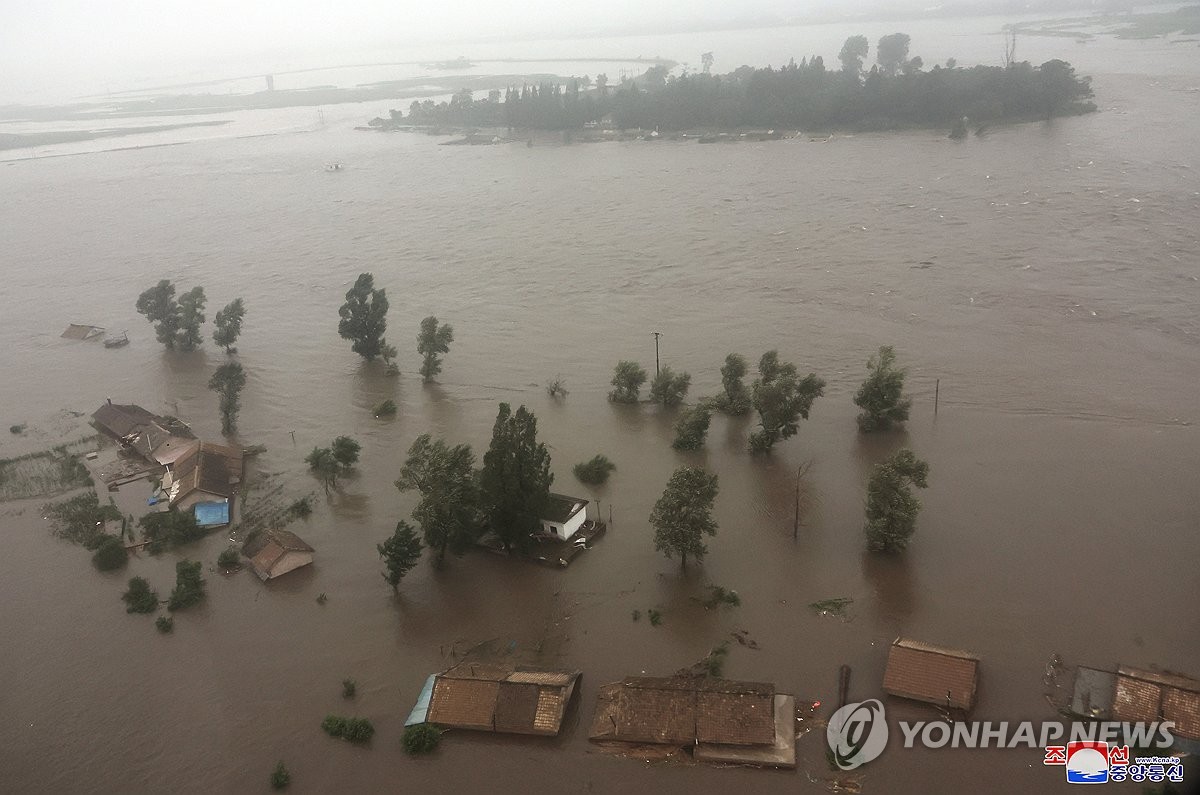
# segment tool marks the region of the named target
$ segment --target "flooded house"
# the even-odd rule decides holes
[[[201,526],[220,526],[231,522],[232,507],[241,481],[243,461],[241,449],[209,442],[197,442],[169,466],[162,484],[163,491],[167,494],[170,507],[182,511],[193,511]]]
[[[695,758],[704,761],[795,768],[795,696],[776,692],[773,683],[745,682],[708,677],[673,676],[669,677],[631,677],[600,688],[590,733],[592,742],[624,744],[632,748],[641,745],[660,745],[691,749]]]
[[[264,582],[274,579],[298,568],[313,564],[315,550],[294,533],[281,529],[272,529],[247,542],[243,548],[243,554],[249,558],[252,570]]]
[[[587,520],[586,508],[589,503],[586,499],[551,493],[541,520],[542,532],[559,540],[570,540],[584,525]]]
[[[496,663],[463,662],[441,673],[428,677],[416,704],[406,721],[406,726],[429,722],[445,727],[492,732],[552,736],[558,735],[581,673],[577,671],[552,670]]]
[[[883,690],[890,695],[926,702],[942,707],[969,712],[975,703],[979,674],[979,657],[968,652],[936,646],[909,639],[897,638],[890,647],[883,683]]]
[[[1189,745],[1200,750],[1200,680],[1177,674],[1119,666],[1115,676],[1111,715],[1113,720],[1124,722],[1148,722],[1169,721],[1175,724],[1172,731],[1175,736],[1190,741]]]
[[[151,464],[169,466],[190,452],[199,443],[188,425],[177,418],[157,415],[135,404],[114,404],[110,399],[92,414],[92,424],[102,433],[117,441],[122,448],[136,454]]]

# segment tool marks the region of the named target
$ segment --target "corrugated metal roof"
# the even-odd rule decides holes
[[[979,661],[976,656],[953,649],[944,649],[926,644],[898,639],[891,645],[882,688],[889,694],[958,709],[970,710],[974,703],[977,686]]]

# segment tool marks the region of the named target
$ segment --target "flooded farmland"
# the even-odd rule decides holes
[[[1073,664],[1155,666],[1200,675],[1200,396],[1200,66],[1194,49],[1156,54],[1157,72],[1092,69],[1099,114],[1002,128],[957,144],[938,132],[866,134],[711,147],[669,141],[555,146],[440,147],[435,137],[363,133],[339,123],[301,132],[0,163],[0,421],[30,427],[0,440],[2,458],[42,449],[87,433],[86,416],[107,398],[181,416],[204,438],[221,438],[216,398],[205,386],[223,352],[165,353],[133,304],[160,277],[206,288],[212,312],[239,295],[249,308],[238,355],[248,374],[238,441],[268,447],[253,468],[293,499],[317,491],[314,514],[293,527],[317,549],[315,564],[264,587],[247,571],[224,577],[212,566],[225,535],[103,575],[92,570],[83,551],[51,537],[37,499],[1,504],[0,789],[15,792],[259,792],[276,760],[286,760],[297,792],[494,790],[497,781],[531,791],[823,791],[828,773],[820,731],[799,740],[800,771],[773,772],[640,762],[597,753],[586,737],[598,686],[632,674],[669,675],[738,632],[758,646],[732,644],[725,674],[827,702],[835,701],[838,665],[852,666],[851,697],[877,697],[888,645],[899,634],[976,652],[984,661],[975,718],[1050,720],[1042,676],[1053,654]],[[435,570],[426,559],[404,580],[398,599],[381,579],[376,547],[416,502],[393,486],[409,444],[424,432],[485,451],[500,401],[529,406],[552,455],[556,490],[600,500],[613,525],[602,541],[561,572],[475,552]],[[715,418],[703,452],[672,451],[674,411],[607,402],[612,366],[621,358],[652,366],[658,330],[663,363],[693,374],[692,397],[716,393],[726,353],[756,358],[769,348],[829,382],[799,434],[762,458],[746,452],[752,421]],[[432,759],[408,758],[398,745],[403,722],[426,677],[482,643],[523,662],[582,669],[582,693],[556,740],[450,734]],[[923,793],[965,779],[973,792],[1040,792],[1063,788],[1036,753],[890,750],[860,776],[864,792]],[[685,571],[655,552],[647,518],[673,468],[698,463],[718,475],[717,534],[702,565]],[[899,558],[864,553],[863,492],[871,466],[906,445],[931,464],[914,544]],[[389,340],[400,349],[400,377],[360,361],[337,334],[337,306],[362,270],[389,292]],[[895,345],[915,404],[905,431],[860,437],[851,399],[878,345]],[[209,596],[165,638],[119,603],[126,577],[141,574],[164,590],[182,556],[204,560]],[[307,450],[343,433],[363,443],[360,467],[327,498],[302,463]],[[355,710],[378,728],[370,750],[332,742],[317,729],[324,715],[345,710],[338,684],[347,675],[359,682]],[[456,338],[437,384],[422,385],[414,342],[420,320],[431,313],[454,325]],[[72,321],[129,330],[131,345],[114,350],[57,336]],[[595,491],[575,481],[570,468],[599,452],[618,465],[608,484]],[[809,461],[809,507],[793,540],[794,475]],[[738,590],[741,607],[707,611],[697,602],[709,584]],[[854,599],[846,620],[816,614],[807,604],[836,596]],[[372,418],[371,407],[388,398],[400,407],[394,420]],[[561,373],[570,395],[556,402],[543,385]],[[659,627],[630,617],[653,607],[664,615]]]

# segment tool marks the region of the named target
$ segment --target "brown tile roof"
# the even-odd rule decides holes
[[[539,687],[535,684],[503,681],[498,683],[494,728],[498,732],[508,732],[523,733],[528,731],[534,726],[537,716],[539,700]]]
[[[590,739],[678,745],[689,745],[699,742],[727,744],[768,744],[774,742],[774,685],[685,677],[629,677],[619,684],[608,685],[600,691]]]
[[[1162,700],[1162,711],[1164,720],[1172,721],[1176,724],[1172,732],[1184,737],[1200,741],[1200,693],[1174,688],[1164,688]]]
[[[106,403],[91,415],[98,428],[112,436],[119,438],[124,437],[155,421],[156,415],[137,405],[130,405]]]
[[[251,566],[259,578],[265,581],[275,576],[274,567],[288,552],[311,553],[316,550],[290,531],[278,529],[272,529],[261,535],[254,542],[244,545],[243,553],[250,557]]]
[[[1123,676],[1118,675],[1113,707],[1113,716],[1115,720],[1134,722],[1152,722],[1158,720],[1161,703],[1161,691],[1158,685]]]
[[[1113,711],[1113,719],[1130,722],[1151,722],[1162,720],[1175,721],[1174,733],[1186,738],[1200,739],[1200,681],[1182,675],[1124,667],[1119,667],[1117,677]]]
[[[884,691],[893,695],[969,711],[974,704],[977,687],[979,659],[970,653],[933,646],[915,641],[898,638],[891,646],[883,683]]]
[[[560,687],[565,687],[572,682],[574,675],[569,672],[524,670],[518,669],[506,677],[509,682],[521,682]]]
[[[499,682],[475,679],[438,678],[432,693],[428,718],[429,722],[453,727],[494,730],[494,719],[499,691]]]
[[[233,497],[237,490],[235,485],[240,482],[242,471],[242,452],[236,448],[209,442],[200,442],[195,448],[179,458],[171,469],[179,487],[172,502],[178,501],[196,490],[225,497]]]
[[[427,721],[446,726],[509,733],[557,735],[560,730],[565,711],[579,677],[579,672],[547,671],[531,669],[514,670],[513,665],[488,663],[464,662],[437,676],[433,687]]]

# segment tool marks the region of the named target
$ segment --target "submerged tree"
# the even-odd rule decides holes
[[[823,394],[825,382],[811,373],[801,379],[794,364],[779,362],[777,351],[772,350],[763,355],[759,364],[759,378],[754,382],[752,390],[752,403],[760,418],[760,429],[751,435],[749,441],[750,449],[755,452],[769,452],[776,442],[789,438],[798,432],[799,418],[807,419],[813,402]]]
[[[442,360],[439,354],[448,352],[449,344],[454,340],[452,327],[448,324],[439,324],[437,318],[432,315],[422,320],[418,340],[417,350],[423,357],[423,362],[420,371],[426,383],[432,381],[434,377],[441,372]]]
[[[222,422],[222,433],[229,436],[236,431],[237,419],[240,408],[240,394],[246,383],[246,377],[241,364],[237,362],[228,362],[218,367],[208,383],[208,388],[218,393],[219,397],[219,406]]]
[[[705,405],[701,404],[684,410],[677,419],[674,426],[676,437],[672,446],[677,450],[697,450],[703,447],[710,423],[711,417],[711,410]]]
[[[398,587],[402,579],[419,561],[422,550],[421,542],[413,528],[405,522],[397,522],[396,529],[392,536],[377,546],[377,550],[385,565],[385,571],[382,576],[392,588],[394,592],[398,592]]]
[[[883,346],[867,361],[868,376],[854,397],[854,403],[864,411],[856,417],[860,430],[866,432],[889,429],[893,423],[903,422],[908,419],[912,400],[902,396],[906,369],[894,367],[895,353],[892,346]]]
[[[361,447],[358,442],[347,436],[340,436],[335,439],[330,447],[315,447],[304,459],[313,473],[321,477],[327,490],[331,486],[335,486],[338,477],[351,471],[358,460]]]
[[[408,457],[395,484],[400,491],[415,490],[422,496],[412,515],[421,527],[425,543],[431,550],[436,550],[438,563],[444,560],[447,549],[457,555],[465,552],[481,533],[479,488],[474,468],[475,458],[469,445],[448,446],[441,439],[434,441],[428,433],[414,441],[408,452]]]
[[[144,315],[154,326],[157,340],[169,350],[175,350],[180,323],[180,308],[175,299],[176,288],[171,281],[164,279],[155,286],[144,291],[137,300],[136,307],[138,313]]]
[[[718,411],[733,416],[742,416],[751,409],[751,400],[750,393],[743,380],[748,370],[745,358],[738,354],[732,353],[727,356],[724,364],[720,370],[722,378],[723,392],[713,399],[713,404]]]
[[[202,344],[203,339],[200,328],[205,321],[204,309],[206,304],[206,297],[203,287],[197,286],[179,296],[179,328],[177,345],[180,350],[186,352],[194,351]]]
[[[652,401],[667,406],[675,406],[682,403],[690,386],[691,376],[686,372],[675,373],[671,367],[667,366],[662,368],[652,381],[650,393]]]
[[[703,468],[685,466],[677,469],[672,475],[662,495],[656,503],[650,515],[650,523],[655,529],[655,548],[669,558],[679,554],[682,568],[686,566],[689,555],[701,562],[707,550],[702,537],[715,535],[718,526],[712,516],[712,507],[718,491],[717,476],[708,474]]]
[[[870,479],[867,492],[865,533],[869,550],[889,552],[904,550],[915,530],[915,521],[922,504],[912,491],[912,487],[927,488],[928,463],[918,459],[911,450],[903,449],[876,466]]]
[[[861,34],[847,38],[838,56],[842,66],[842,71],[852,76],[857,80],[862,70],[863,60],[868,54],[869,44],[867,38]]]
[[[216,313],[214,320],[215,328],[213,335],[213,340],[216,345],[225,349],[227,354],[235,352],[234,346],[240,335],[242,323],[245,313],[243,298],[237,298]]]
[[[347,436],[340,436],[333,440],[331,449],[333,458],[337,462],[343,473],[350,472],[358,462],[361,445],[355,440]]]
[[[126,604],[127,613],[151,613],[157,610],[159,604],[157,592],[151,589],[147,580],[139,576],[135,576],[128,581],[127,591],[122,595],[122,599]]]
[[[185,608],[199,603],[205,596],[204,581],[201,575],[202,563],[183,560],[176,563],[177,580],[175,586],[170,595],[167,606],[172,611]]]
[[[513,413],[508,403],[501,403],[488,452],[484,456],[484,466],[481,477],[482,502],[491,527],[507,550],[525,546],[532,533],[538,530],[549,498],[549,490],[554,478],[550,470],[550,456],[545,445],[537,441],[536,417],[523,406]]]
[[[346,300],[339,310],[340,320],[338,330],[341,337],[352,341],[352,350],[369,361],[382,355],[387,344],[384,337],[387,323],[386,317],[389,305],[384,288],[375,289],[372,273],[361,273],[353,286],[346,294]]]
[[[577,479],[588,485],[600,485],[606,482],[616,466],[612,461],[602,454],[598,454],[590,460],[576,464],[573,468],[573,472]]]
[[[611,383],[616,388],[609,393],[610,401],[622,403],[638,403],[640,390],[647,378],[646,371],[638,364],[632,361],[622,360],[616,365]]]

